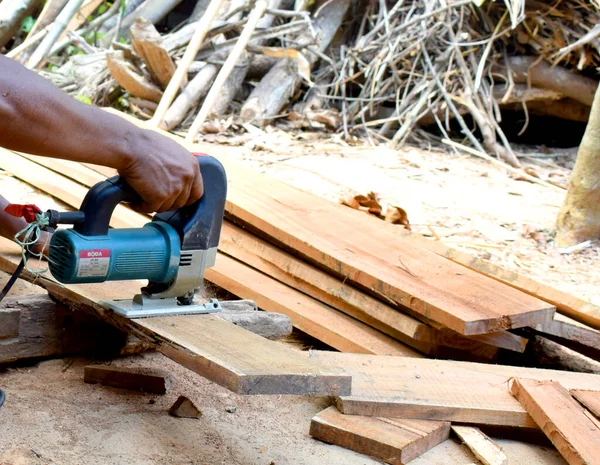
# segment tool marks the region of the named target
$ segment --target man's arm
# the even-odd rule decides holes
[[[37,155],[108,166],[116,169],[140,195],[145,203],[138,208],[146,212],[166,211],[184,206],[197,200],[203,195],[203,187],[198,164],[194,156],[174,141],[153,131],[141,129],[121,118],[77,101],[38,75],[12,60],[0,55],[0,146],[10,149]]]

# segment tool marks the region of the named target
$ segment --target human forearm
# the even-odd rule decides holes
[[[131,162],[131,146],[150,145],[156,136],[149,131],[143,130],[124,120],[94,107],[77,101],[41,77],[8,58],[0,56],[0,146],[15,150],[39,155],[108,166],[118,169],[125,169]]]

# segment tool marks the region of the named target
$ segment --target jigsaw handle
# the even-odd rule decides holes
[[[199,154],[195,154],[199,164],[204,186],[204,194],[202,198],[193,204],[180,209],[155,215],[152,221],[161,221],[170,224],[178,233],[180,237],[182,250],[207,250],[218,245],[224,213],[227,188],[227,181],[225,171],[220,162],[213,157]],[[75,225],[74,230],[85,236],[102,236],[108,234],[110,220],[114,210],[119,203],[140,203],[142,198],[119,176],[115,176],[92,187],[84,199],[80,209],[84,213],[85,219],[82,223]]]

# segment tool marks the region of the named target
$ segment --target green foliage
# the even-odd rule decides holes
[[[77,94],[76,97],[77,100],[81,102],[86,104],[91,105],[93,104],[92,99],[88,97],[80,94]]]
[[[84,52],[83,52],[75,46],[74,45],[70,45],[68,46],[67,46],[65,51],[68,56],[84,54]]]
[[[35,19],[31,16],[26,16],[22,22],[20,27],[21,31],[26,32],[24,33],[29,33],[33,27],[35,23]]]

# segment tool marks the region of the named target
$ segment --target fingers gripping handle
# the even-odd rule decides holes
[[[209,156],[196,154],[204,186],[204,194],[202,198],[193,204],[174,211],[156,214],[152,221],[161,221],[169,223],[180,235],[182,250],[206,250],[218,245],[224,213],[227,190],[227,182],[225,170],[219,161]],[[108,235],[109,224],[113,211],[119,203],[140,203],[142,198],[120,177],[116,176],[98,184],[91,188],[79,209],[85,213],[85,221],[74,228],[80,234],[88,236]]]

